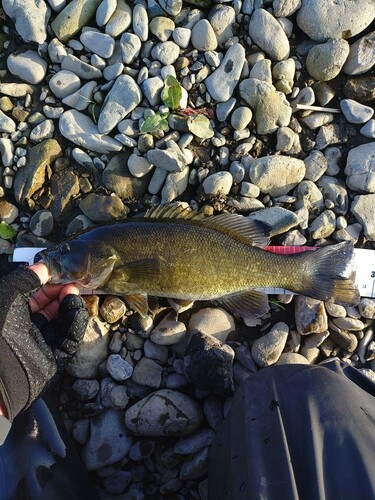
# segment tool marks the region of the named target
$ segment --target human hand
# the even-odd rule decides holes
[[[48,268],[42,263],[38,263],[29,267],[39,278],[42,284],[42,286],[35,294],[30,297],[29,302],[30,309],[32,313],[41,313],[49,320],[55,319],[57,316],[59,311],[59,307],[65,296],[70,294],[79,295],[79,289],[74,284],[60,285],[48,284],[49,277]]]
[[[75,353],[84,334],[88,321],[88,314],[83,301],[78,295],[78,289],[73,285],[53,286],[46,283],[49,277],[46,266],[40,263],[29,268],[21,267],[0,279],[0,350],[1,354],[0,371],[0,396],[6,411],[7,418],[12,421],[17,414],[29,407],[34,400],[55,381],[56,377]]]

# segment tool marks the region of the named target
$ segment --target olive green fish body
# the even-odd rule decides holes
[[[165,218],[136,218],[110,225],[95,228],[79,235],[61,244],[55,249],[44,252],[43,257],[52,275],[52,282],[61,283],[74,281],[83,286],[123,295],[151,295],[190,300],[214,300],[242,315],[254,316],[256,310],[265,311],[267,302],[262,294],[252,289],[267,287],[281,287],[323,300],[332,298],[341,303],[354,303],[359,301],[358,293],[352,281],[345,276],[353,251],[351,244],[344,243],[293,256],[276,255],[261,249],[256,245],[266,245],[268,240],[264,233],[265,227],[241,216],[225,214],[205,219]]]

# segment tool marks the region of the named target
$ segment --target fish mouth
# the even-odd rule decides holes
[[[35,262],[40,262],[44,263],[47,267],[49,271],[50,277],[50,283],[58,282],[62,275],[62,270],[61,266],[58,261],[51,257],[51,256],[47,250],[43,250],[37,254],[36,254],[35,258]]]

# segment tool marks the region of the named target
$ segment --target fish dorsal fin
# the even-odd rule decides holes
[[[214,216],[207,216],[203,213],[191,209],[181,204],[177,203],[173,204],[159,205],[148,210],[145,217],[152,218],[184,219],[187,220],[200,220],[205,226],[216,228],[220,227],[224,228],[233,236],[245,238],[254,246],[263,247],[267,246],[270,240],[269,235],[271,231],[270,226],[262,221],[247,218],[241,215],[235,214],[224,213]]]
[[[205,214],[201,213],[196,210],[191,210],[190,208],[178,203],[173,204],[158,205],[151,208],[146,212],[145,217],[150,218],[157,218],[180,219],[202,219],[206,217]]]
[[[264,247],[268,245],[270,240],[269,236],[271,229],[269,225],[261,221],[250,219],[238,214],[223,213],[218,215],[206,218],[202,221],[204,225],[214,227],[220,226],[225,228],[234,236],[240,236],[249,240],[253,246]]]

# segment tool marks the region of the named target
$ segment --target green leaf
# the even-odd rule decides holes
[[[4,221],[3,220],[0,224],[0,238],[7,239],[13,239],[17,234],[17,232],[11,225]]]
[[[164,104],[173,110],[178,109],[182,98],[182,88],[180,84],[176,78],[172,75],[168,75],[164,81],[164,87],[161,96],[161,98]]]
[[[158,130],[163,130],[163,131],[167,130],[168,126],[169,126],[167,120],[168,114],[164,114],[156,113],[155,114],[150,116],[146,118],[142,124],[141,129],[141,133],[150,133],[155,132]]]
[[[214,136],[214,131],[212,127],[209,119],[203,115],[197,113],[197,115],[189,117],[187,124],[189,131],[199,138],[204,139],[208,139]]]

